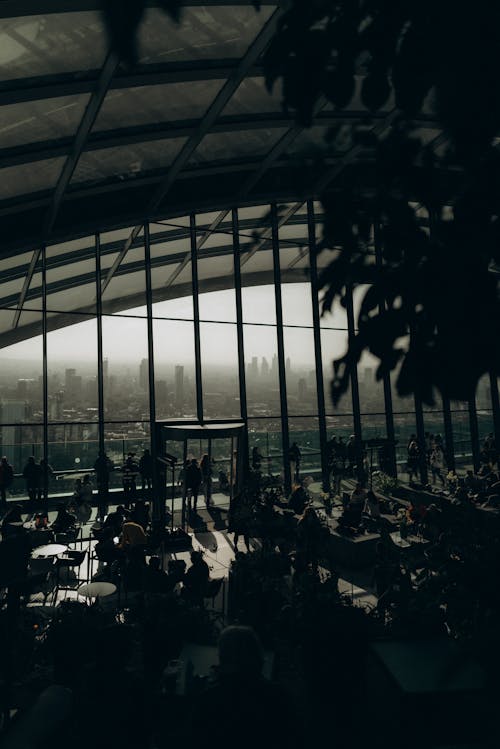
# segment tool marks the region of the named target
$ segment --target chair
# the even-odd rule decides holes
[[[80,567],[83,563],[87,554],[86,551],[69,549],[55,559],[56,580],[53,601],[55,603],[59,590],[76,590],[82,582],[88,582],[87,577],[80,578],[76,573],[73,580],[67,579],[64,584],[61,584],[61,569],[64,569],[68,572]]]

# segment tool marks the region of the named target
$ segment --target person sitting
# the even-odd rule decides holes
[[[293,510],[294,513],[301,516],[304,512],[306,505],[308,501],[308,497],[306,491],[301,483],[297,484],[294,484],[293,488],[292,493],[289,500],[288,507]]]
[[[105,521],[104,520],[103,528],[112,528],[113,532],[113,536],[119,536],[121,532],[123,524],[125,520],[126,516],[126,511],[123,505],[119,505],[113,513],[109,513]]]
[[[199,746],[206,735],[206,727],[224,704],[225,731],[221,741],[224,748],[236,743],[243,749],[258,746],[262,749],[285,747],[289,749],[301,749],[304,745],[302,729],[293,700],[284,688],[264,678],[262,674],[264,659],[261,645],[256,634],[250,627],[233,625],[223,630],[218,643],[219,663],[212,686],[195,698],[189,728],[188,749]]]
[[[147,543],[147,538],[142,526],[128,518],[123,524],[121,533],[119,547],[127,550],[136,547],[144,547]]]
[[[97,543],[94,550],[98,560],[106,564],[110,564],[114,561],[121,558],[124,552],[114,543],[113,529],[109,527],[104,529],[103,530],[102,535],[100,539]]]
[[[150,509],[149,504],[142,501],[137,501],[131,514],[130,519],[134,522],[142,526],[143,529],[146,533],[150,520]]]
[[[6,538],[10,534],[16,533],[18,528],[22,527],[23,523],[22,518],[22,507],[20,504],[16,504],[10,508],[4,516],[2,521],[1,528],[2,538]]]
[[[203,605],[203,598],[207,590],[207,585],[210,578],[210,571],[208,565],[204,560],[201,552],[197,551],[192,551],[190,555],[191,562],[191,566],[187,571],[183,579],[183,588],[185,596],[199,605]]]
[[[317,569],[322,527],[319,519],[313,507],[310,506],[305,509],[304,513],[297,524],[297,551],[302,554],[306,562],[312,564],[313,569]]]
[[[352,492],[348,502],[339,521],[339,525],[343,528],[352,528],[356,529],[359,527],[363,510],[365,505],[367,494],[361,483],[358,482]]]
[[[57,533],[66,533],[75,528],[77,520],[76,516],[68,511],[65,505],[61,503],[57,506],[58,511],[57,516],[50,526],[53,531]]]
[[[143,570],[143,588],[144,592],[154,594],[164,594],[172,592],[176,582],[165,572],[160,568],[160,558],[156,556],[152,556],[149,560],[147,567]]]

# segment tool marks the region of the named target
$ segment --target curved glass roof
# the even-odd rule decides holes
[[[322,101],[311,129],[302,130],[282,107],[279,89],[269,95],[264,84],[262,58],[282,11],[275,2],[263,1],[260,13],[245,2],[187,3],[177,26],[151,1],[139,32],[139,62],[132,70],[125,70],[109,49],[98,0],[2,0],[0,7],[0,328],[2,346],[28,336],[40,320],[42,292],[41,249],[46,246],[47,309],[51,327],[61,326],[68,313],[95,314],[95,232],[100,232],[103,313],[132,312],[144,302],[144,242],[140,227],[149,220],[155,301],[183,295],[191,287],[189,213],[196,212],[198,263],[205,290],[223,289],[230,281],[232,243],[231,207],[239,207],[240,233],[246,284],[259,283],[272,275],[268,205],[271,200],[286,205],[280,219],[284,280],[296,280],[306,267],[307,214],[303,200],[317,196],[327,185],[356,179],[356,163],[364,149],[353,141],[350,126],[354,121],[381,134],[390,128],[394,115],[392,104],[372,115],[363,107],[359,91],[364,71],[359,71],[357,88],[349,105],[340,112]],[[425,111],[418,122],[427,140],[439,144],[441,133]],[[252,239],[256,231],[262,238],[256,246]],[[324,135],[331,134],[326,151]]]

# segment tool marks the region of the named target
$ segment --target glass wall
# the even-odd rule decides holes
[[[324,315],[310,265],[307,218],[305,203],[283,220],[281,211],[273,234],[271,206],[244,207],[238,210],[238,238],[234,236],[233,215],[227,211],[171,218],[149,224],[149,232],[126,227],[0,258],[0,448],[18,473],[11,496],[23,496],[22,468],[29,456],[47,457],[55,472],[51,485],[52,495],[70,494],[75,479],[91,469],[99,450],[104,448],[118,469],[129,451],[139,455],[149,443],[154,420],[239,420],[246,412],[249,450],[258,446],[264,457],[264,470],[275,477],[284,477],[284,447],[297,441],[303,453],[302,471],[319,482],[326,442],[334,436],[346,442],[352,434],[363,440],[385,438],[393,419],[397,472],[405,479],[407,443],[419,423],[431,434],[452,437],[458,467],[471,466],[473,459],[471,437],[477,429],[480,444],[495,426],[490,377],[484,376],[478,386],[474,411],[467,403],[450,403],[451,426],[439,396],[434,407],[424,407],[418,420],[413,397],[400,397],[397,392],[397,371],[390,376],[391,404],[387,403],[382,380],[376,380],[377,359],[365,352],[357,369],[358,393],[350,387],[337,407],[331,401],[332,363],[346,352],[348,336],[347,308],[339,304]],[[356,316],[367,286],[355,286],[352,301]],[[317,264],[320,271],[328,263],[328,253],[321,253]],[[116,470],[111,486],[121,487],[121,473]],[[226,461],[227,446],[221,446],[216,459]],[[278,259],[280,287],[274,285]],[[233,251],[239,245],[239,263]],[[313,328],[319,314],[319,332]]]

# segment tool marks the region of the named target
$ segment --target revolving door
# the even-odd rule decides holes
[[[156,468],[154,517],[159,524],[164,525],[168,514],[171,527],[175,524],[185,529],[187,523],[192,521],[193,503],[196,510],[210,511],[211,506],[222,510],[228,507],[234,494],[242,484],[246,465],[245,424],[240,421],[228,422],[194,423],[163,421],[155,423]],[[199,466],[204,455],[205,468],[202,473],[203,480],[199,488],[198,509],[195,500],[190,505],[191,495],[187,469],[194,459]],[[191,517],[188,511],[188,502],[191,508]]]

